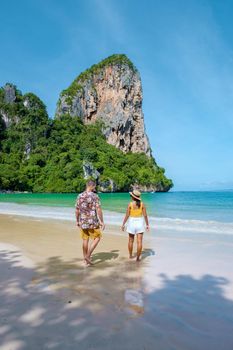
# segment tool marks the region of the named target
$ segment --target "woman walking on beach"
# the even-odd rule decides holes
[[[137,237],[137,254],[136,261],[140,261],[140,258],[142,250],[142,246],[143,234],[145,230],[145,222],[147,231],[149,231],[149,224],[145,205],[141,200],[141,193],[137,190],[133,190],[130,194],[132,201],[128,205],[125,217],[123,221],[122,227],[122,231],[124,231],[127,222],[127,230],[129,237],[128,246],[129,254],[129,258],[133,258],[133,246],[135,234]]]

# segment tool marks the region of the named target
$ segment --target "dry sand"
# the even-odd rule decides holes
[[[107,227],[103,238],[93,255],[94,267],[84,267],[82,262],[81,243],[77,229],[73,223],[0,215],[0,350],[85,349],[180,350],[233,350],[233,273],[232,269],[233,247],[233,236],[186,234],[152,238],[145,236],[143,258],[141,262],[129,261],[127,255],[127,235],[120,233],[116,227]]]

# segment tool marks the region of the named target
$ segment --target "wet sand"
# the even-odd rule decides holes
[[[148,233],[144,241],[144,252],[140,263],[128,260],[127,245],[127,235],[119,232],[118,227],[107,227],[102,240],[93,255],[94,267],[84,267],[82,261],[81,242],[77,228],[71,222],[67,222],[0,215],[0,350],[43,349],[118,349],[195,350],[233,350],[233,273],[232,269],[233,247],[233,240],[232,236],[185,234],[159,236],[151,239]]]

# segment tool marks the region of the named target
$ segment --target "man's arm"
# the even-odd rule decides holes
[[[100,225],[100,226],[104,231],[105,227],[105,226],[103,218],[103,214],[102,210],[100,206],[98,206],[97,209],[97,213]]]
[[[78,196],[76,200],[75,207],[75,213],[77,226],[80,226],[80,196]]]
[[[103,218],[103,214],[101,206],[101,203],[98,195],[96,195],[96,211],[100,226],[102,229],[103,231],[105,228],[104,220]]]
[[[80,226],[80,221],[79,220],[80,216],[80,212],[79,208],[76,207],[75,213],[76,217],[76,220],[77,226]]]

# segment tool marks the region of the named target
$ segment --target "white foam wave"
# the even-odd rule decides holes
[[[229,223],[214,221],[192,220],[176,218],[177,219],[169,218],[150,217],[150,225],[153,230],[160,231],[180,231],[205,233],[226,234],[233,234],[233,222]],[[61,220],[74,221],[75,219],[74,208],[66,207],[54,207],[30,205],[26,205],[11,203],[0,203],[0,213],[5,214],[16,216],[24,216],[37,218],[54,219]],[[123,220],[124,214],[108,211],[104,211],[104,215],[106,224],[120,226]]]
[[[217,234],[219,233],[228,234],[232,234],[233,236],[233,223],[214,221],[195,220],[191,219],[169,218],[151,218],[152,225],[150,226],[155,227],[159,229],[166,230],[185,231],[209,233],[213,233]]]

